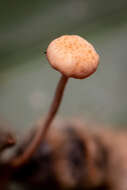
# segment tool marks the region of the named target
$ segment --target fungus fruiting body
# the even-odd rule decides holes
[[[47,49],[47,57],[52,67],[59,71],[64,75],[67,77],[70,77],[82,79],[87,77],[96,71],[97,67],[99,63],[99,57],[94,48],[91,44],[81,37],[76,35],[65,35],[63,36],[58,38],[52,41],[49,45]]]
[[[33,155],[37,148],[44,139],[50,126],[50,125],[54,118],[57,112],[62,99],[65,87],[70,76],[71,77],[81,79],[85,78],[89,76],[96,71],[97,67],[99,63],[99,57],[94,48],[91,44],[81,37],[76,35],[64,35],[52,41],[48,46],[46,55],[48,60],[52,67],[61,72],[62,74],[60,80],[56,89],[55,95],[54,97],[48,113],[44,121],[40,120],[37,124],[38,129],[32,141],[28,146],[25,151],[22,155],[12,160],[11,163],[12,167],[18,167],[27,162],[29,158]]]

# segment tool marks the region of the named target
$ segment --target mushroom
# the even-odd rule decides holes
[[[47,56],[48,60],[52,67],[59,71],[67,78],[71,77],[81,79],[83,79],[89,76],[96,71],[97,67],[99,63],[99,57],[94,48],[91,44],[81,37],[76,35],[64,35],[52,41],[49,45],[47,49]]]
[[[13,167],[17,167],[28,161],[28,160],[33,154],[37,148],[44,139],[51,124],[57,112],[61,102],[63,95],[65,87],[70,76],[71,77],[81,79],[83,79],[89,76],[96,71],[97,67],[99,63],[99,57],[94,48],[91,44],[81,37],[77,35],[64,35],[52,41],[49,45],[46,52],[47,58],[52,67],[61,72],[62,75],[58,84],[53,101],[44,122],[41,120],[37,123],[38,129],[32,141],[28,146],[23,154],[10,162]]]

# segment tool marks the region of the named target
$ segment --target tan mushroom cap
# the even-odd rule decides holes
[[[64,75],[68,77],[70,77],[82,79],[87,77],[96,71],[97,67],[99,63],[99,56],[96,52],[94,48],[91,44],[81,37],[77,35],[64,35],[52,41],[49,45],[47,49],[47,56],[48,60],[52,67],[59,71]]]

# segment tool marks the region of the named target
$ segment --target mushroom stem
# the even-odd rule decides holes
[[[51,105],[49,111],[45,120],[43,124],[42,119],[38,124],[38,129],[35,135],[35,136],[32,141],[28,146],[23,154],[13,159],[10,164],[13,168],[16,168],[27,162],[28,160],[33,154],[36,150],[37,148],[44,139],[47,133],[49,128],[51,125],[51,123],[55,117],[56,114],[59,108],[64,92],[65,87],[67,83],[68,79],[69,78],[64,75],[62,75],[59,82]]]

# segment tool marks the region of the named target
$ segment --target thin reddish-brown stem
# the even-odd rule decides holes
[[[44,139],[47,133],[51,123],[53,120],[57,112],[61,102],[64,92],[65,87],[68,80],[68,78],[66,76],[62,75],[57,87],[56,90],[53,100],[48,113],[46,118],[44,122],[41,122],[41,120],[38,124],[38,129],[35,135],[35,136],[30,144],[26,149],[24,153],[16,158],[13,159],[10,163],[10,165],[14,168],[16,168],[27,162],[28,160],[33,154],[36,150],[37,148]]]

